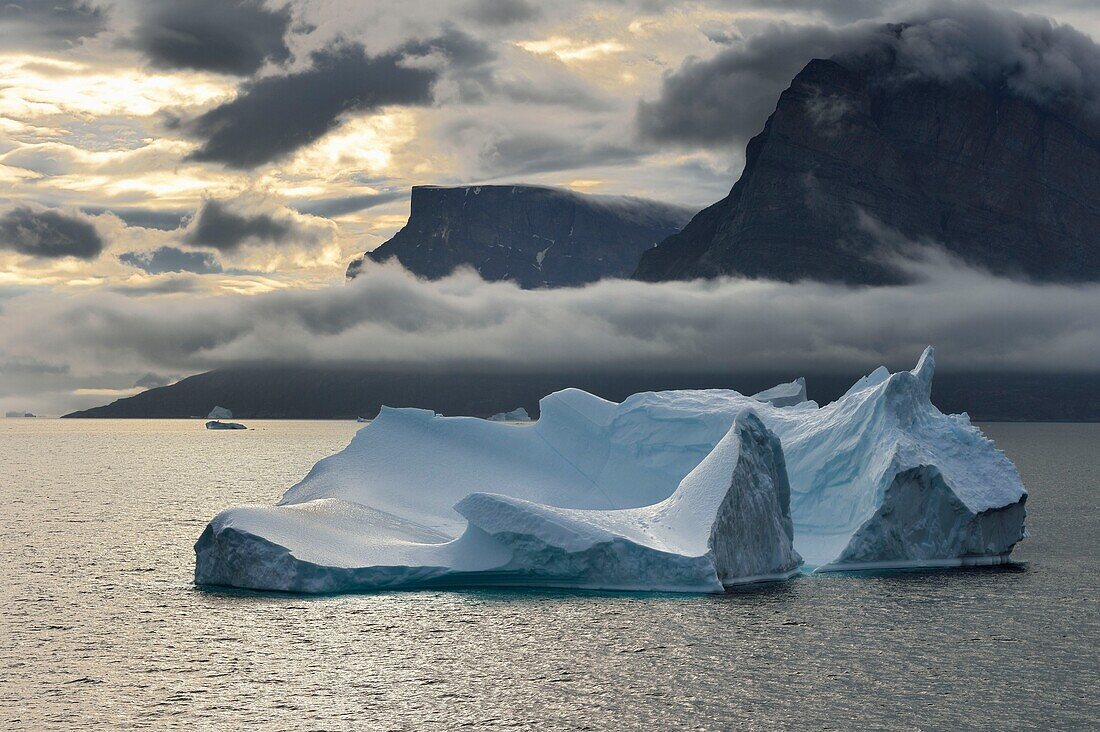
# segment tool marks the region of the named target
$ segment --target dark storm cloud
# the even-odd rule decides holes
[[[114,214],[128,226],[166,231],[176,230],[182,226],[186,217],[186,213],[179,211],[165,211],[133,207],[83,207],[82,211],[90,215],[100,215],[106,213]]]
[[[473,0],[466,5],[463,12],[465,16],[481,24],[489,26],[506,26],[533,20],[541,17],[541,11],[538,6],[526,0]]]
[[[447,25],[441,34],[432,38],[411,40],[402,46],[401,50],[408,55],[420,56],[439,54],[447,61],[449,67],[464,69],[481,66],[495,59],[496,55],[490,45],[451,25]]]
[[[1084,34],[1041,17],[996,10],[980,4],[947,2],[933,4],[898,25],[886,26],[865,21],[835,29],[824,25],[775,25],[742,41],[730,39],[734,46],[707,60],[688,59],[679,70],[665,78],[658,99],[639,103],[637,125],[644,139],[693,145],[738,145],[759,131],[793,76],[812,58],[832,58],[867,69],[867,73],[882,80],[921,77],[947,82],[965,82],[1002,87],[1039,103],[1067,104],[1095,113],[1100,109],[1100,47]]]
[[[44,258],[73,257],[88,260],[96,258],[104,248],[104,242],[92,223],[82,218],[54,209],[36,210],[26,206],[18,206],[0,215],[0,249],[7,249],[27,255]]]
[[[0,46],[5,50],[23,49],[28,50],[63,50],[87,38],[97,35],[108,27],[106,13],[99,7],[81,0],[19,0],[0,5]]]
[[[821,24],[805,25],[776,24],[742,41],[733,41],[736,45],[707,60],[688,59],[679,70],[664,79],[657,100],[640,102],[637,113],[637,122],[643,138],[658,142],[707,145],[740,144],[760,131],[769,114],[773,111],[780,92],[787,87],[794,76],[810,59],[831,56],[854,43],[866,34],[866,30],[853,28],[837,29]]]
[[[129,252],[119,255],[119,260],[123,263],[136,267],[150,274],[159,274],[171,272],[189,272],[197,274],[221,273],[223,270],[215,255],[208,252],[191,252],[168,246],[164,246],[154,250]]]
[[[255,242],[281,244],[302,238],[303,234],[292,221],[267,213],[238,213],[223,203],[215,200],[208,200],[203,204],[183,239],[190,245],[214,248],[223,252],[233,252],[251,240]]]
[[[260,0],[157,0],[143,6],[139,22],[129,43],[145,54],[155,66],[163,68],[186,68],[245,76],[255,72],[268,60],[281,63],[291,55],[284,39],[291,21],[289,6],[271,10]]]
[[[902,78],[916,76],[944,82],[963,82],[1002,88],[1043,105],[1058,105],[1085,111],[1095,117],[1100,116],[1100,46],[1090,37],[1067,25],[1060,25],[1044,17],[999,10],[982,4],[961,2],[938,2],[899,25],[882,28],[870,38],[866,46],[848,50],[839,57],[843,62],[862,63],[875,72],[885,66],[889,75]]]
[[[439,74],[437,70],[405,67],[400,54],[368,56],[361,45],[345,45],[316,52],[311,55],[312,67],[307,70],[285,75],[266,77],[245,83],[236,98],[209,111],[184,125],[203,143],[189,158],[205,162],[221,162],[232,168],[247,169],[278,159],[316,140],[336,127],[343,114],[376,111],[385,105],[424,105],[432,100],[432,86]]]
[[[497,58],[497,53],[490,44],[474,37],[449,23],[445,23],[439,35],[425,39],[410,40],[401,46],[398,52],[414,60],[418,66],[425,64],[437,69],[442,77],[455,86],[458,100],[474,103],[483,101],[487,95],[495,90],[496,84],[493,63]]]

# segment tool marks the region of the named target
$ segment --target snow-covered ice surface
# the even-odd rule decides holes
[[[196,545],[196,582],[258,589],[321,592],[446,585],[503,585],[704,592],[721,590],[723,585],[786,578],[802,564],[793,548],[787,477],[779,441],[751,410],[742,410],[715,445],[705,448],[667,443],[659,424],[648,437],[649,449],[630,455],[646,438],[637,416],[612,425],[616,405],[578,391],[565,391],[543,399],[543,415],[536,427],[520,429],[473,418],[444,418],[420,409],[387,409],[341,453],[322,461],[274,507],[244,507],[227,510],[213,520]],[[613,466],[641,458],[652,470],[617,471]],[[592,440],[573,440],[585,426]],[[646,478],[648,485],[631,486],[634,477]]]
[[[792,513],[796,526],[796,545],[810,565],[822,570],[880,567],[945,566],[1006,562],[1012,547],[1023,537],[1026,493],[1015,467],[964,415],[944,415],[930,403],[935,353],[928,348],[913,371],[890,374],[883,367],[857,382],[841,399],[817,410],[776,410],[767,422],[782,439],[792,485]]]
[[[844,397],[822,408],[805,400],[804,383],[794,382],[750,398],[726,389],[639,393],[618,404],[570,388],[540,401],[541,419],[525,430],[476,418],[445,418],[421,409],[386,409],[342,452],[322,461],[274,507],[234,507],[217,515],[196,543],[196,582],[249,588],[314,592],[453,585],[510,585],[718,592],[724,584],[789,576],[805,557],[808,567],[824,570],[875,567],[945,566],[1002,562],[1023,534],[1025,491],[1013,466],[963,415],[945,416],[930,403],[933,354],[928,348],[914,371],[890,374],[883,368],[860,380]]]

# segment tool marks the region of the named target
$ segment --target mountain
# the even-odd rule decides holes
[[[512,280],[525,288],[575,286],[608,277],[627,277],[636,269],[641,253],[684,226],[694,211],[670,205],[636,198],[583,195],[562,189],[517,185],[494,185],[469,187],[414,186],[411,193],[411,212],[407,224],[385,243],[351,263],[346,277],[355,278],[367,258],[378,263],[394,258],[413,273],[432,280],[444,277],[463,264],[474,267],[486,281]]]
[[[686,227],[643,255],[634,278],[655,281],[734,275],[790,281],[808,279],[859,284],[895,284],[908,278],[891,257],[913,252],[917,243],[940,245],[967,262],[997,273],[1046,281],[1100,280],[1100,127],[1091,112],[1066,102],[1040,104],[1000,82],[940,81],[898,71],[896,58],[851,56],[809,62],[781,96],[763,131],[747,144],[745,170],[727,197],[697,214]]]
[[[449,415],[487,416],[522,407],[536,417],[541,396],[572,386],[618,402],[641,391],[677,389],[728,388],[750,395],[791,379],[790,373],[673,373],[564,371],[539,373],[407,370],[332,366],[230,367],[196,375],[167,386],[153,389],[66,417],[140,418],[184,418],[207,414],[215,404],[229,408],[236,419],[294,418],[299,419],[353,419],[358,416],[374,417],[382,406],[421,407]],[[937,374],[933,389],[933,402],[947,413],[967,412],[977,421],[1100,421],[1100,375],[956,374]],[[860,373],[805,375],[810,398],[824,404],[841,396]]]

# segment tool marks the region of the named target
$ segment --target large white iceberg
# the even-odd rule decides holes
[[[495,423],[484,431],[474,427],[480,420],[438,417],[420,410],[385,410],[344,452],[323,462],[276,507],[243,507],[223,512],[208,526],[196,546],[196,582],[251,588],[314,592],[454,585],[505,585],[700,592],[721,591],[724,585],[786,578],[798,570],[801,560],[793,549],[788,486],[780,442],[750,409],[742,412],[725,435],[663,501],[635,508],[615,508],[627,486],[600,485],[599,476],[587,476],[534,430],[502,429],[521,438],[492,443],[505,435]],[[387,446],[431,443],[439,445],[460,441],[464,432],[479,449],[411,460],[419,469],[413,477],[383,466]],[[509,492],[469,492],[469,486],[480,484]],[[386,505],[385,511],[362,503],[364,499]],[[350,474],[378,479],[346,481]],[[450,475],[439,481],[438,470]]]
[[[385,409],[343,452],[322,461],[274,507],[245,507],[226,510],[211,522],[197,544],[196,582],[254,588],[311,592],[467,584],[498,584],[717,592],[723,585],[788,576],[805,556],[808,567],[824,570],[872,567],[943,566],[1002,562],[1023,534],[1025,492],[1013,465],[963,416],[944,416],[929,402],[934,356],[929,348],[913,372],[874,371],[834,403],[820,408],[804,399],[782,406],[724,389],[638,393],[618,405],[578,390],[557,391],[540,401],[541,418],[527,430],[471,418],[444,418],[423,410]]]

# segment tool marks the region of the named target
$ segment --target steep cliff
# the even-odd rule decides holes
[[[583,195],[552,188],[519,185],[463,187],[416,186],[412,190],[410,217],[405,227],[384,244],[351,263],[346,276],[355,277],[367,258],[378,263],[394,258],[415,274],[435,280],[463,265],[474,267],[487,281],[512,280],[526,288],[578,285],[608,277],[627,277],[634,271],[642,252],[681,228],[692,215],[690,210],[642,199]]]
[[[808,279],[863,284],[892,284],[907,280],[905,270],[896,266],[897,256],[912,257],[924,244],[944,248],[966,262],[1003,274],[1048,281],[1100,280],[1100,150],[1100,126],[1092,114],[1066,100],[1040,102],[994,80],[937,79],[906,72],[892,56],[879,54],[810,61],[781,96],[763,131],[747,144],[745,170],[727,197],[696,215],[685,229],[644,254],[634,278],[653,281],[734,275],[790,281]]]

